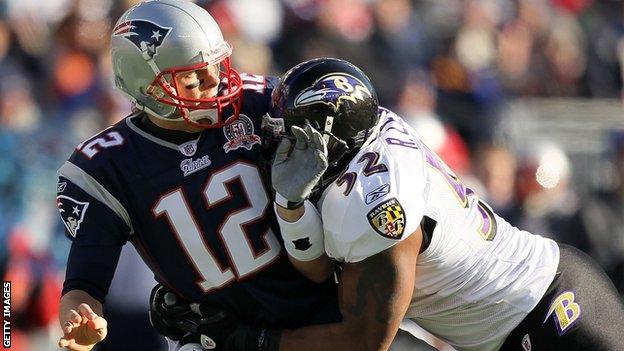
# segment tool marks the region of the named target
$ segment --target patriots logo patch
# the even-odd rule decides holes
[[[337,72],[326,75],[315,81],[315,83],[301,92],[295,99],[295,107],[304,106],[320,103],[328,105],[332,107],[337,112],[341,104],[345,101],[357,102],[358,100],[362,101],[367,97],[372,97],[371,93],[363,82],[354,76],[344,73]]]
[[[157,50],[162,44],[172,28],[170,27],[164,27],[147,20],[133,20],[119,23],[113,30],[113,36],[122,37],[132,42],[143,55],[143,58],[147,60],[152,58],[157,54]]]
[[[401,239],[405,229],[406,223],[405,213],[401,205],[396,198],[392,198],[378,205],[367,214],[367,218],[370,224],[375,231],[384,237],[397,240]]]
[[[70,235],[75,238],[82,222],[83,222],[86,211],[89,205],[89,202],[81,202],[74,199],[70,197],[64,195],[60,195],[56,197],[57,201],[57,206],[61,215],[64,224]]]

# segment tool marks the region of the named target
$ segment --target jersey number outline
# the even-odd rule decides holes
[[[380,157],[379,153],[375,152],[366,152],[358,159],[357,163],[364,163],[364,167],[363,172],[364,176],[367,177],[377,173],[387,172],[389,170],[385,164],[379,162]],[[348,196],[352,190],[356,180],[357,176],[357,172],[346,172],[346,169],[336,180],[336,185],[340,187],[341,186],[346,183],[346,188],[343,192],[343,196]]]
[[[227,184],[235,181],[240,182],[241,187],[245,192],[250,205],[230,213],[221,221],[217,234],[228,256],[229,266],[224,267],[216,257],[205,240],[204,235],[188,203],[187,196],[182,188],[177,188],[161,196],[152,208],[152,212],[156,218],[165,216],[174,234],[200,278],[196,283],[205,293],[225,286],[234,280],[239,280],[267,266],[280,256],[281,246],[270,226],[262,236],[265,249],[258,253],[251,244],[244,225],[261,220],[269,209],[269,197],[264,189],[258,168],[246,162],[238,161],[211,174],[202,190],[203,199],[207,210],[233,198]]]
[[[91,159],[99,152],[101,148],[106,148],[110,147],[123,145],[124,141],[125,141],[121,134],[115,131],[110,131],[104,136],[96,138],[92,140],[87,143],[82,143],[77,146],[77,149],[81,151],[85,156]]]
[[[479,213],[481,221],[481,225],[476,230],[480,237],[486,241],[492,241],[496,235],[497,231],[497,224],[493,212],[489,206],[475,194],[473,190],[465,186],[450,168],[421,140],[419,141],[413,139],[411,132],[401,126],[393,125],[396,119],[390,116],[382,126],[381,130],[388,130],[393,129],[404,135],[409,140],[388,137],[384,139],[388,144],[413,149],[422,149],[425,155],[426,163],[438,172],[444,179],[462,207],[466,209],[470,208],[469,196],[476,197],[476,209]]]
[[[478,227],[477,232],[484,241],[492,241],[496,235],[497,231],[497,225],[492,211],[488,205],[476,195],[472,189],[464,185],[461,181],[439,157],[422,142],[422,147],[425,154],[427,164],[437,171],[443,177],[458,201],[463,208],[468,209],[470,206],[469,197],[473,196],[477,200],[476,205],[476,209],[479,213],[482,224]]]

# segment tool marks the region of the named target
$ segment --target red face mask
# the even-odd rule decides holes
[[[219,87],[216,96],[208,98],[187,98],[180,96],[179,91],[185,88],[179,86],[175,77],[179,73],[198,70],[207,68],[210,64],[205,62],[193,65],[177,67],[164,70],[157,75],[149,87],[147,93],[161,103],[177,107],[184,121],[191,126],[205,129],[212,128],[220,128],[231,123],[238,118],[242,102],[242,80],[238,72],[232,68],[230,58],[226,57],[219,66]],[[227,117],[223,115],[225,107],[232,105],[233,113]],[[199,119],[208,119],[213,123],[207,124],[195,122]]]

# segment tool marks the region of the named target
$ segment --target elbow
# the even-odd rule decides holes
[[[359,333],[349,335],[350,344],[352,344],[352,350],[378,351],[388,351],[392,342],[392,337],[387,342],[387,338],[379,335],[371,335],[369,334],[365,336],[363,334],[361,330]]]
[[[333,268],[325,267],[321,267],[314,265],[310,265],[302,264],[298,261],[297,263],[293,262],[297,270],[309,280],[315,283],[321,284],[327,281],[332,276],[334,271]]]
[[[351,344],[353,345],[352,349],[355,350],[378,351],[385,351],[389,350],[396,333],[391,331],[395,328],[392,328],[388,325],[378,325],[374,326],[370,325],[361,325],[355,329],[352,325],[347,328],[347,334]]]
[[[385,351],[389,350],[393,339],[393,335],[387,335],[384,333],[372,333],[365,339],[365,343],[366,344],[362,345],[362,350]],[[361,334],[359,337],[361,338]]]
[[[300,261],[296,259],[289,255],[289,258],[294,267],[309,280],[316,283],[322,283],[327,281],[332,275],[334,271],[335,267],[335,263],[331,260],[325,255],[311,261]]]

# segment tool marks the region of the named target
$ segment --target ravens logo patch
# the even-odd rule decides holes
[[[405,229],[406,221],[404,210],[396,198],[392,198],[378,205],[367,214],[367,218],[370,224],[377,233],[387,238],[396,240],[401,239]]]

